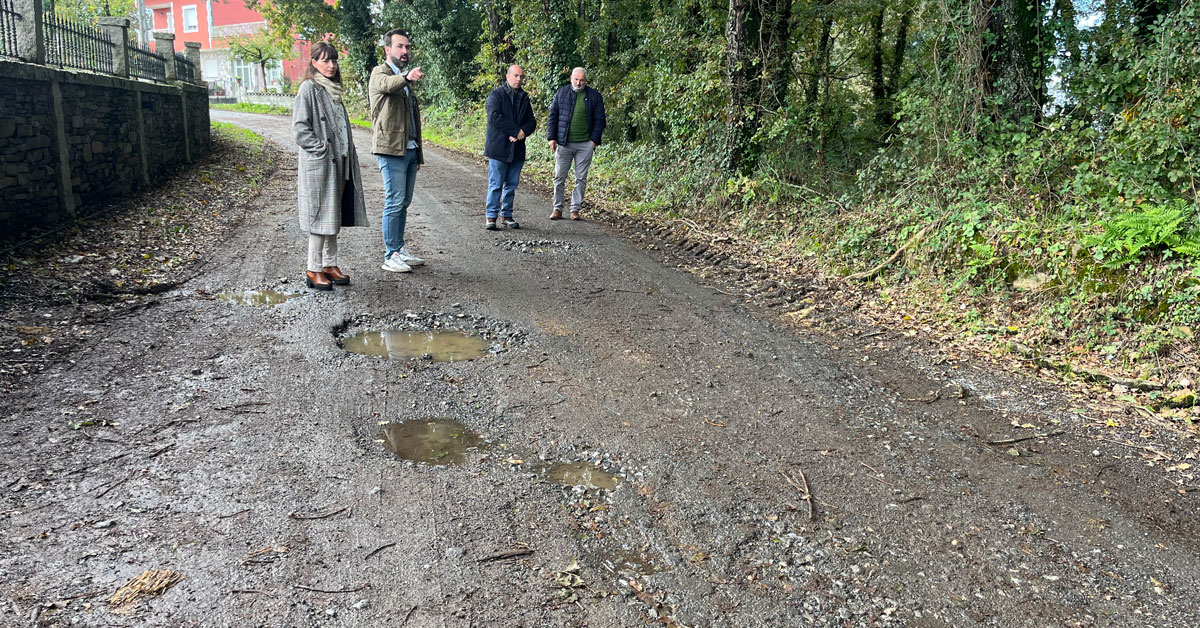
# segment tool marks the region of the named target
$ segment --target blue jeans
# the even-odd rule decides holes
[[[418,150],[408,149],[405,156],[376,155],[377,163],[382,174],[385,193],[385,201],[382,216],[382,232],[385,248],[385,259],[405,246],[404,235],[407,217],[407,209],[411,205],[418,166]]]
[[[513,213],[514,199],[524,161],[516,161],[509,163],[494,159],[489,159],[488,180],[489,188],[486,203],[486,218],[495,219],[499,215],[503,217],[511,218]]]

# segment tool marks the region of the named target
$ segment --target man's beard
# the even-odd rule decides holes
[[[574,92],[578,93],[583,91],[585,86],[576,87],[573,85],[571,86]]]
[[[393,64],[399,68],[404,68],[407,66],[408,60],[407,58],[402,59],[394,57],[389,55],[389,59]]]

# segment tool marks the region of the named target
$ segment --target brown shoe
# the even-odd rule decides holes
[[[351,283],[349,276],[345,275],[336,265],[332,267],[324,267],[322,272],[334,285],[347,285]]]
[[[323,291],[332,291],[332,285],[323,272],[306,271],[306,277],[305,282],[307,287]]]
[[[572,211],[571,210],[570,215],[571,220],[581,220],[580,212],[578,211]]]
[[[562,218],[562,214],[561,210],[553,210],[549,217],[550,220],[558,220]]]

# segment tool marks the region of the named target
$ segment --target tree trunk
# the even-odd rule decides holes
[[[880,79],[883,84],[884,99],[879,102],[880,107],[876,110],[877,120],[884,129],[885,135],[890,133],[895,124],[896,103],[895,96],[900,87],[900,81],[903,64],[907,48],[907,34],[911,19],[912,8],[905,8],[900,17],[894,42],[891,63],[887,77],[882,76],[883,69],[882,57],[879,65]],[[880,46],[882,49],[882,33],[880,33]]]
[[[821,80],[828,72],[831,42],[831,31],[833,23],[833,17],[829,10],[833,0],[822,0],[821,5],[821,32],[813,65],[806,91],[806,103],[813,112],[817,111],[819,105],[818,100]]]
[[[512,9],[506,4],[501,4],[505,0],[485,0],[485,11],[488,22],[488,35],[491,45],[493,66],[498,70],[498,79],[503,80],[509,66],[515,62],[515,51],[511,43],[512,22],[510,17]]]
[[[1040,51],[1042,0],[983,0],[986,24],[982,53],[981,82],[985,96],[990,97],[994,116],[1017,120],[1030,116],[1035,121],[1040,120],[1045,99],[1045,63]]]
[[[792,0],[762,0],[764,8],[762,12],[763,31],[760,36],[764,56],[763,81],[760,89],[759,102],[764,108],[778,109],[786,102],[788,89],[792,76],[791,30]]]
[[[752,123],[753,117],[749,109],[751,49],[747,44],[746,26],[750,7],[750,0],[729,0],[725,37],[727,47],[726,72],[729,100],[726,110],[726,128],[723,166],[735,173],[743,173],[753,168],[753,154],[750,145],[753,134]]]
[[[888,96],[884,72],[883,43],[883,30],[886,6],[881,6],[872,17],[871,48],[871,80],[872,97],[877,119],[881,125],[888,126],[885,122]]]

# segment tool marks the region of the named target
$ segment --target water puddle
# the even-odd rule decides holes
[[[302,296],[298,294],[287,294],[272,290],[243,290],[241,291],[228,291],[217,294],[217,298],[228,303],[245,306],[271,306],[280,304],[288,300]]]
[[[485,339],[460,332],[432,331],[411,331],[385,330],[360,332],[343,340],[343,346],[348,352],[394,360],[401,360],[427,357],[438,362],[452,362],[476,359],[488,353],[488,344]]]
[[[599,489],[612,490],[616,488],[620,481],[616,475],[604,471],[598,466],[582,462],[573,462],[569,463],[548,463],[535,467],[533,470],[550,482],[568,486],[581,486],[591,489]]]
[[[605,568],[614,573],[631,575],[646,576],[662,572],[667,569],[666,565],[643,552],[624,548],[611,551],[604,551],[598,554],[601,563]]]
[[[469,453],[484,446],[485,442],[483,438],[462,424],[451,419],[433,419],[384,424],[380,435],[388,447],[398,458],[435,465],[459,465],[465,462]]]

